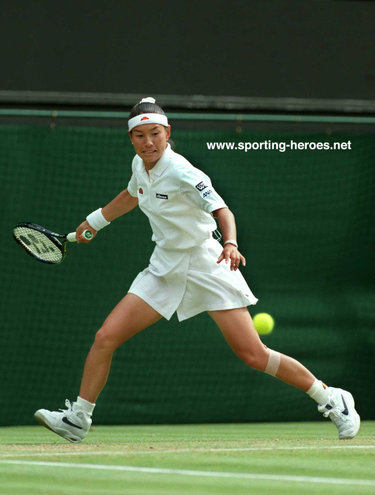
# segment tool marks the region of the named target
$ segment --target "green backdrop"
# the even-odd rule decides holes
[[[248,262],[242,272],[260,302],[250,312],[270,312],[277,322],[274,332],[263,339],[266,345],[297,358],[326,383],[353,391],[362,418],[373,418],[374,362],[373,210],[374,188],[374,135],[361,126],[338,127],[295,125],[263,125],[177,120],[173,136],[176,150],[211,177],[215,187],[236,215],[240,248]],[[137,273],[146,266],[153,248],[148,220],[137,210],[111,224],[88,246],[69,245],[67,259],[59,266],[42,265],[23,253],[12,239],[11,226],[20,221],[34,221],[59,232],[73,231],[88,213],[107,202],[128,183],[133,152],[123,127],[103,120],[70,121],[42,119],[34,122],[18,120],[0,124],[1,210],[1,292],[0,373],[2,384],[0,399],[0,425],[33,424],[33,412],[40,407],[55,409],[63,406],[65,398],[76,399],[85,355],[106,315],[127,290]],[[266,375],[249,369],[234,355],[209,317],[203,314],[182,323],[163,320],[135,337],[116,352],[109,381],[98,402],[94,421],[108,424],[141,423],[285,421],[320,419],[314,404],[306,395]],[[344,141],[351,140],[351,151],[208,151],[206,141]]]

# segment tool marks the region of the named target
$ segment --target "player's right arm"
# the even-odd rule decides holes
[[[138,205],[138,198],[131,195],[130,194],[127,189],[126,189],[121,192],[109,203],[102,209],[102,213],[106,220],[110,222],[127,213],[133,209]]]
[[[133,209],[138,205],[138,198],[131,195],[130,194],[127,189],[124,189],[111,201],[104,207],[102,209],[102,214],[107,221],[110,222],[127,213]],[[76,230],[77,236],[77,241],[86,243],[90,241],[81,236],[82,232],[87,229],[91,231],[95,236],[97,232],[92,228],[86,220],[78,226]]]

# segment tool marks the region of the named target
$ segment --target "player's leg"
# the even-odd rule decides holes
[[[239,357],[248,365],[260,371],[264,371],[271,375],[276,377],[283,381],[304,391],[319,404],[318,410],[333,421],[338,429],[340,439],[353,438],[358,432],[360,425],[360,418],[355,409],[354,399],[350,393],[344,390],[327,386],[322,382],[314,377],[311,372],[295,359],[267,348],[261,341],[255,329],[250,315],[246,307],[245,308],[208,312],[219,327],[229,345],[235,353]]]
[[[113,353],[120,345],[133,336],[163,317],[143,300],[135,294],[128,293],[117,305],[108,316],[100,329],[97,333],[93,344],[86,359],[81,384],[79,396],[89,402],[95,403],[108,377]]]
[[[272,374],[281,380],[306,392],[313,384],[315,377],[300,363],[291,357],[271,351],[262,343],[254,327],[251,317],[246,307],[236,309],[208,312],[220,329],[227,342],[237,356],[250,366],[260,371],[266,371],[268,366],[271,374]],[[270,360],[275,362],[269,364]]]
[[[109,373],[113,352],[125,341],[160,319],[161,315],[138,296],[128,293],[116,306],[109,315],[96,335],[95,340],[87,356],[84,368],[80,391],[77,401],[72,404],[66,400],[67,411],[50,411],[43,409],[36,411],[35,418],[45,427],[72,442],[80,442],[86,437],[92,422],[91,418],[96,399],[106,382]]]

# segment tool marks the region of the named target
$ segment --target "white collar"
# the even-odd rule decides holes
[[[167,143],[167,146],[162,155],[156,163],[153,168],[149,170],[149,176],[153,178],[156,178],[162,175],[162,174],[168,166],[169,164],[169,160],[172,154],[173,154],[173,150],[171,148],[169,143]]]

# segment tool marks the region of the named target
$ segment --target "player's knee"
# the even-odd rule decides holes
[[[96,347],[102,350],[114,351],[119,345],[119,344],[111,333],[107,327],[103,326],[97,332],[95,336],[95,340],[94,343],[95,347]]]
[[[267,364],[268,356],[266,351],[262,350],[256,353],[249,351],[240,352],[238,355],[243,362],[250,367],[263,372]]]

